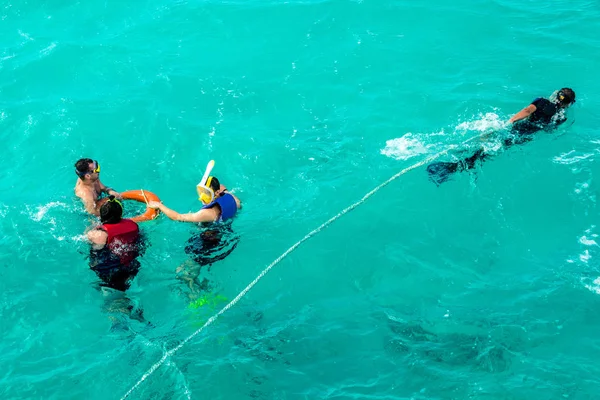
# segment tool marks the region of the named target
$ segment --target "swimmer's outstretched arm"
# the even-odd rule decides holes
[[[195,213],[181,214],[167,207],[163,204],[159,202],[154,201],[150,201],[147,205],[151,208],[158,209],[162,212],[169,218],[176,221],[200,223],[201,222],[213,222],[217,220],[218,216],[217,211],[213,208],[207,209],[203,209]]]
[[[107,194],[108,195],[112,195],[121,200],[122,200],[122,197],[120,193],[115,191],[115,190],[105,185],[99,180],[99,184],[101,191]]]
[[[532,104],[530,104],[530,105],[524,108],[512,117],[509,119],[508,123],[512,123],[526,118],[530,116],[530,115],[537,110],[536,106]]]

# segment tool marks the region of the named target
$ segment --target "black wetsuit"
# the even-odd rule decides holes
[[[193,260],[201,266],[210,265],[217,261],[222,260],[230,254],[236,247],[239,241],[239,236],[234,233],[230,223],[213,223],[206,227],[201,227],[201,231],[194,233],[187,243],[185,250],[186,254],[190,255]]]
[[[536,105],[536,110],[526,119],[514,123],[511,129],[509,137],[504,139],[503,143],[506,148],[516,144],[522,144],[532,140],[532,135],[541,130],[546,130],[553,129],[566,121],[566,116],[558,114],[561,109],[556,103],[544,98],[536,98],[531,104]],[[427,167],[427,171],[431,180],[438,185],[449,179],[453,173],[471,169],[474,167],[477,161],[482,162],[491,155],[485,153],[484,149],[481,148],[472,155],[457,162],[434,162]]]
[[[126,252],[126,257],[114,253],[107,245],[100,250],[90,249],[90,267],[97,275],[101,281],[98,285],[121,291],[126,291],[130,286],[132,281],[138,273],[141,265],[137,258],[145,253],[146,243],[142,235],[140,235]]]
[[[138,274],[140,267],[140,263],[136,258],[126,265],[122,264],[119,258],[107,249],[103,248],[102,250],[90,250],[90,268],[95,272],[101,281],[98,285],[121,291],[125,291],[129,288],[134,277]]]

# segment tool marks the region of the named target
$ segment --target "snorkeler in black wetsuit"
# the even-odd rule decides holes
[[[239,241],[239,236],[233,232],[230,223],[213,226],[200,226],[201,230],[193,234],[187,242],[185,249],[185,253],[191,256],[192,259],[201,266],[209,266],[218,261],[225,259],[236,247]]]
[[[541,130],[552,130],[567,120],[564,112],[566,108],[575,103],[575,92],[569,88],[562,88],[554,95],[550,99],[542,98],[537,98],[529,105],[513,116],[508,122],[513,124],[510,133],[509,137],[503,140],[503,145],[507,148],[515,144],[522,144],[532,140],[532,135]],[[486,158],[490,157],[482,147],[471,156],[456,162],[434,162],[427,167],[427,171],[431,180],[438,185],[448,180],[453,173],[471,169],[475,166],[477,161],[483,162]]]
[[[186,262],[176,269],[177,277],[184,281],[192,292],[190,298],[206,288],[206,284],[198,281],[201,268],[205,266],[209,269],[212,264],[225,258],[235,249],[239,241],[239,236],[233,232],[231,225],[234,218],[242,206],[240,200],[234,195],[215,177],[209,175],[215,162],[211,161],[208,165],[202,180],[197,186],[199,198],[203,205],[201,209],[194,213],[180,213],[169,208],[160,202],[152,201],[148,203],[149,207],[158,209],[166,216],[172,220],[200,224],[200,231],[195,229],[193,234],[186,244],[185,251],[194,262]]]
[[[105,298],[105,307],[107,311],[121,313],[141,322],[145,322],[142,308],[137,308],[125,293],[140,270],[140,263],[138,259],[145,252],[145,244],[138,227],[137,223],[129,219],[122,218],[123,207],[120,201],[111,195],[99,210],[102,224],[89,231],[87,237],[91,244],[89,257],[90,261],[90,267],[100,279],[98,287]],[[114,323],[113,328],[120,326],[116,318],[110,315],[110,318]]]
[[[90,249],[90,268],[95,271],[101,281],[100,286],[108,287],[123,292],[129,288],[131,281],[138,273],[140,266],[138,259],[142,248],[138,224],[130,219],[122,218],[123,208],[120,201],[111,195],[108,200],[100,207],[100,215],[102,224],[88,232],[87,236],[92,245]]]

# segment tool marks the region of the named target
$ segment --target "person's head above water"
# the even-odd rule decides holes
[[[105,203],[101,206],[100,211],[100,219],[103,224],[115,224],[120,222],[122,218],[123,208],[121,202],[111,195]]]
[[[83,158],[78,160],[75,164],[75,172],[80,179],[85,180],[89,180],[94,181],[99,179],[100,167],[99,163],[97,161],[87,158]]]
[[[210,160],[202,177],[196,187],[198,195],[198,199],[203,205],[199,211],[192,213],[181,214],[167,207],[159,201],[148,201],[148,207],[162,211],[170,219],[184,222],[203,223],[221,222],[233,218],[236,213],[241,207],[241,201],[234,195],[228,192],[226,187],[220,183],[220,180],[210,174],[215,164],[214,160]]]
[[[206,181],[205,185],[198,188],[199,192],[199,199],[202,203],[206,205],[211,203],[214,199],[222,194],[221,188],[221,184],[217,178],[213,176],[209,176]]]
[[[219,181],[216,177],[212,176],[210,176],[207,182],[209,187],[214,191],[216,196],[219,191],[220,191],[221,186]]]
[[[575,103],[576,96],[574,91],[570,88],[563,88],[559,90],[558,90],[555,95],[555,102],[558,103],[560,107],[564,108],[568,107],[574,103]]]

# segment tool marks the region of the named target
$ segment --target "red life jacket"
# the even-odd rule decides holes
[[[129,219],[122,219],[121,221],[115,224],[104,224],[98,227],[108,233],[107,244],[108,249],[114,254],[119,257],[122,264],[127,265],[135,258],[138,256],[137,241],[139,237],[139,229],[137,223]]]

